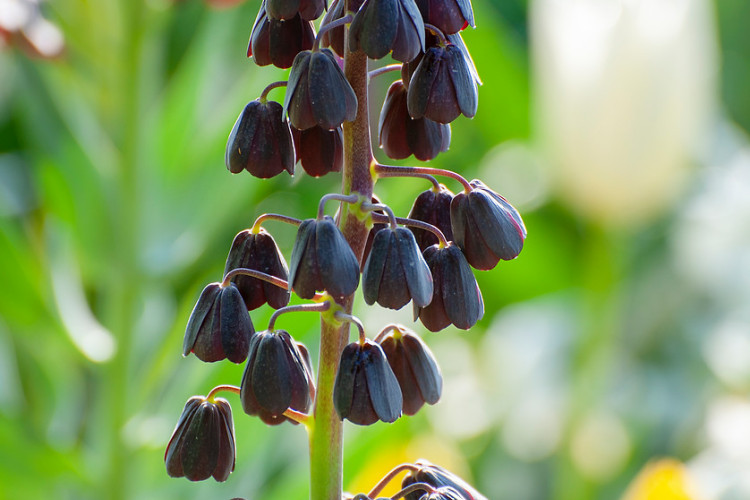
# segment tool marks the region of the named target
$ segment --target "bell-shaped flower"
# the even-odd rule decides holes
[[[441,30],[446,35],[455,33],[469,26],[475,27],[473,10],[470,0],[415,0],[425,22],[434,26]]]
[[[242,231],[235,236],[226,262],[224,273],[225,275],[234,269],[241,268],[253,269],[284,280],[288,280],[288,271],[286,263],[274,239],[265,229],[261,228],[258,233],[248,230]],[[290,298],[290,292],[286,289],[247,275],[237,275],[230,279],[241,293],[248,310],[253,310],[267,303],[274,309],[278,309],[287,305]]]
[[[416,333],[402,326],[398,326],[381,338],[376,339],[385,353],[386,358],[398,381],[402,394],[404,414],[413,415],[426,403],[433,405],[440,399],[442,388],[442,375],[434,355]]]
[[[293,18],[298,14],[304,21],[312,21],[318,18],[322,14],[326,7],[326,0],[265,0],[267,14],[271,19],[288,20]]]
[[[290,68],[297,54],[302,51],[311,49],[315,39],[315,31],[312,22],[303,20],[299,15],[285,21],[269,18],[266,13],[264,1],[261,7],[253,27],[248,47],[247,56],[252,57],[255,63],[260,66],[273,65],[280,68]]]
[[[299,228],[292,252],[289,283],[293,290],[301,297],[307,299],[313,298],[316,291],[325,291],[334,297],[341,297],[354,293],[359,283],[359,263],[346,239],[330,217],[326,216],[322,220],[310,219],[303,221]]]
[[[430,189],[423,192],[416,198],[408,216],[408,218],[426,222],[438,228],[449,241],[453,240],[453,234],[451,225],[450,210],[451,202],[453,198],[453,193],[441,184],[439,189]],[[439,243],[437,237],[432,233],[428,231],[414,227],[410,227],[422,252],[432,245]]]
[[[309,354],[304,354],[288,332],[281,330],[260,332],[253,338],[247,364],[242,378],[240,396],[243,409],[248,415],[258,415],[267,425],[278,425],[289,419],[283,415],[284,411],[291,409],[304,413],[309,410],[311,402],[309,390],[313,374],[309,365]]]
[[[202,361],[211,362],[227,359],[235,363],[242,363],[247,357],[251,339],[255,332],[242,296],[236,286],[230,283],[226,288],[219,283],[211,283],[204,288],[191,314],[187,326],[183,346],[183,357],[192,352]]]
[[[298,130],[292,127],[292,131],[297,159],[307,174],[313,177],[320,177],[328,173],[341,171],[343,163],[343,132],[341,126],[330,130],[316,126],[305,130]]]
[[[349,420],[357,425],[369,425],[379,420],[390,423],[399,418],[402,410],[402,397],[398,382],[386,359],[381,346],[367,339],[364,344],[352,343],[346,346],[342,353],[334,385],[334,406],[340,418]]]
[[[234,428],[231,407],[225,399],[217,398],[212,402],[201,396],[194,396],[187,401],[167,447],[165,454],[166,470],[171,477],[185,477],[192,481],[204,480],[212,476],[217,481],[224,482],[235,468],[235,449]]]
[[[425,496],[421,496],[419,500],[471,500],[453,488],[448,486],[444,487],[438,488],[435,491]]]
[[[419,468],[407,474],[402,481],[402,488],[415,483],[425,483],[443,492],[443,488],[450,488],[459,494],[458,499],[463,500],[487,500],[487,498],[481,494],[461,478],[441,467],[434,465],[426,460],[420,459],[415,464]],[[405,500],[424,500],[424,493],[420,492],[413,492],[404,497]],[[453,498],[449,496],[441,498]]]
[[[450,145],[451,133],[450,125],[438,123],[426,118],[412,119],[408,112],[407,101],[407,90],[401,81],[396,81],[390,86],[381,111],[378,130],[380,146],[389,157],[395,159],[403,159],[413,154],[418,160],[425,161],[433,159],[441,152],[447,151]]]
[[[329,47],[341,57],[345,57],[344,42],[344,26],[338,26],[338,27],[325,31],[322,36],[321,43],[322,47]],[[333,0],[328,10],[321,23],[321,29],[331,22],[344,17],[347,0]],[[349,10],[356,13],[361,7],[363,0],[349,0]]]
[[[279,103],[271,101],[264,102],[259,99],[249,103],[243,110],[234,125],[227,142],[225,157],[226,166],[233,173],[238,173],[245,169],[257,178],[270,178],[284,171],[293,174],[294,170],[295,157],[293,141],[289,126],[283,118],[283,108]]]
[[[317,125],[328,130],[339,126],[345,121],[354,121],[357,111],[357,97],[330,49],[322,49],[318,51],[304,51],[299,53],[293,63],[288,82],[284,104],[284,108],[289,117],[291,125],[303,131]]]
[[[380,59],[392,51],[392,57],[399,61],[406,62],[415,58],[425,47],[425,29],[421,14],[414,0],[366,0],[354,17],[349,32],[350,49],[354,51],[361,50],[372,59]]]
[[[522,249],[527,234],[525,226],[518,211],[501,196],[488,188],[480,180],[474,180],[470,183],[473,188],[469,193],[459,193],[453,198],[450,209],[454,240],[459,245],[471,266],[477,269],[486,270],[494,268],[500,259],[509,260],[516,258]]]
[[[459,247],[451,243],[441,249],[437,244],[427,248],[424,252],[424,257],[432,273],[434,291],[432,300],[429,305],[422,307],[414,306],[414,316],[419,318],[427,329],[434,332],[441,330],[451,324],[461,329],[469,329],[484,315],[484,307],[481,292],[470,267]]]
[[[478,103],[477,82],[460,47],[452,43],[430,47],[425,53],[408,82],[407,102],[409,113],[414,119],[424,117],[440,123],[449,123],[462,114],[470,118],[476,114]]]
[[[376,302],[386,308],[399,309],[412,300],[416,306],[426,306],[432,298],[433,288],[430,270],[423,258],[412,233],[406,228],[389,228],[378,231],[374,236],[373,243],[362,273],[363,292],[366,304],[371,305]]]

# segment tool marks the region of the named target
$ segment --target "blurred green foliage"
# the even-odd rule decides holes
[[[179,355],[185,323],[202,286],[219,279],[232,237],[265,211],[310,218],[322,193],[339,190],[336,174],[317,180],[301,175],[260,181],[247,175],[231,176],[223,166],[224,143],[237,113],[271,81],[285,78],[281,70],[256,67],[243,55],[258,3],[251,0],[231,10],[212,11],[198,1],[50,0],[44,10],[66,35],[65,56],[51,62],[30,58],[14,48],[0,53],[0,452],[0,499],[33,498],[84,499],[305,498],[307,491],[306,435],[300,427],[269,428],[244,414],[233,398],[238,447],[237,470],[225,484],[168,479],[163,466],[164,448],[185,400],[221,383],[239,383],[243,367],[225,363],[209,365]],[[455,373],[460,358],[440,358],[446,376],[477,383],[489,421],[472,431],[466,414],[467,430],[447,435],[439,422],[448,401],[391,425],[347,429],[345,483],[354,485],[369,468],[396,465],[372,462],[390,453],[399,461],[409,446],[448,458],[492,498],[584,500],[616,498],[649,457],[666,454],[689,459],[701,445],[695,437],[706,396],[717,388],[701,359],[699,332],[718,313],[710,301],[684,287],[670,263],[667,237],[672,215],[645,228],[625,233],[592,226],[546,197],[524,213],[530,237],[520,259],[478,276],[487,308],[486,318],[470,333],[447,332],[426,337],[437,353],[448,356],[456,346],[467,349],[480,367],[467,378]],[[464,35],[484,83],[476,119],[455,122],[451,149],[431,163],[474,177],[493,172],[485,156],[500,143],[523,145],[532,137],[527,1],[475,1],[478,28]],[[750,41],[746,27],[750,12],[746,0],[716,1],[723,58],[723,100],[733,120],[750,130]],[[525,460],[508,448],[508,409],[543,375],[552,378],[557,404],[540,409],[566,413],[559,436],[548,452]],[[487,357],[510,317],[501,312],[508,306],[520,315],[525,303],[533,304],[531,318],[557,320],[565,332],[551,338],[530,336],[530,350],[543,346],[550,362],[504,393],[505,381],[492,378],[514,359]],[[581,472],[568,448],[579,425],[594,409],[617,415],[630,440],[624,457],[615,471],[596,479]],[[399,214],[406,214],[424,181],[385,179],[377,185],[377,194]],[[317,318],[305,314],[283,317],[282,325],[317,353]],[[376,118],[389,81],[385,76],[373,86],[371,116]],[[289,227],[269,227],[288,257],[294,236]],[[257,327],[264,327],[271,313],[265,306],[252,316]],[[368,325],[377,328],[382,319],[359,308]],[[409,311],[401,311],[398,320],[410,323]],[[500,345],[524,340],[505,336]]]

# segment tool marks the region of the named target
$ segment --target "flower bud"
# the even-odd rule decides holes
[[[487,498],[479,493],[471,486],[459,477],[441,467],[432,464],[426,460],[420,459],[415,463],[419,468],[415,471],[410,472],[402,481],[402,488],[414,483],[425,483],[437,489],[441,492],[445,494],[444,488],[450,488],[459,496],[435,497],[436,498],[456,498],[462,500],[487,500]],[[413,492],[404,497],[405,500],[424,500],[424,494],[420,492]]]
[[[227,359],[235,363],[241,363],[247,358],[250,341],[255,332],[242,296],[234,284],[224,287],[218,283],[211,283],[204,288],[190,316],[186,330],[183,347],[183,356],[187,356],[192,351],[201,361],[212,362]]]
[[[445,247],[440,248],[436,245],[427,248],[424,252],[424,258],[432,273],[434,291],[432,300],[429,305],[422,307],[414,306],[415,319],[419,318],[427,329],[434,332],[441,330],[451,324],[461,329],[469,329],[484,315],[484,307],[480,289],[469,265],[460,249],[451,242]]]
[[[387,360],[397,379],[402,393],[403,405],[403,414],[414,415],[426,403],[433,405],[440,399],[442,388],[442,377],[440,369],[432,353],[424,342],[412,331],[400,325],[379,341]]]
[[[252,57],[255,63],[260,66],[273,65],[280,68],[290,68],[297,54],[302,51],[311,49],[315,39],[315,31],[312,22],[304,20],[298,15],[286,21],[272,19],[267,16],[264,2],[261,7],[253,27],[248,47],[247,56]]]
[[[310,219],[303,221],[299,228],[292,252],[289,284],[300,297],[307,299],[313,298],[316,291],[326,291],[334,297],[341,297],[354,293],[359,283],[359,263],[351,248],[341,232],[330,217],[326,216],[322,220]]]
[[[334,404],[339,417],[360,425],[369,425],[379,420],[386,422],[393,422],[401,415],[402,405],[402,397],[398,382],[386,359],[381,347],[367,339],[364,344],[352,343],[345,347],[342,353],[334,386]]]
[[[284,280],[288,281],[288,272],[286,263],[272,236],[262,228],[256,235],[250,230],[245,230],[237,234],[234,239],[226,263],[224,273],[225,275],[233,269],[242,268],[253,269]],[[240,292],[249,311],[257,308],[268,302],[270,306],[276,309],[286,306],[289,301],[290,295],[289,291],[267,282],[247,275],[236,275],[231,280]]]
[[[425,30],[421,14],[414,0],[366,0],[352,20],[349,35],[350,49],[354,51],[361,50],[372,59],[380,59],[392,51],[392,57],[399,61],[406,62],[415,58],[425,47]]]
[[[460,193],[453,198],[450,209],[454,239],[462,250],[468,262],[476,269],[486,270],[494,268],[500,259],[509,260],[516,258],[522,249],[527,234],[525,226],[517,210],[501,196],[488,188],[480,180],[473,180],[471,184],[473,188],[469,193]]]
[[[289,419],[282,414],[289,408],[304,413],[308,411],[311,404],[309,390],[312,374],[304,355],[287,331],[262,331],[253,338],[247,363],[241,383],[241,398],[243,409],[248,415],[258,415],[267,425],[278,425]]]
[[[441,152],[447,151],[450,145],[451,133],[450,124],[441,124],[425,118],[414,119],[409,116],[407,104],[407,91],[401,80],[397,81],[390,86],[380,114],[379,127],[379,142],[384,151],[392,159],[403,159],[413,154],[418,159],[422,161],[431,160]]]
[[[450,42],[448,45],[431,47],[426,51],[409,81],[407,99],[409,113],[414,119],[424,117],[440,123],[449,123],[462,114],[470,118],[474,116],[478,105],[477,82],[460,47]]]
[[[165,463],[168,474],[172,477],[186,477],[191,481],[201,481],[213,476],[216,481],[223,482],[235,468],[235,450],[234,429],[231,408],[226,399],[216,398],[213,403],[201,396],[194,396],[188,400],[177,424],[165,452]]]
[[[226,166],[233,173],[238,173],[245,169],[253,175],[260,178],[268,178],[273,177],[285,170],[290,174],[294,174],[294,147],[290,129],[287,123],[283,118],[283,108],[279,103],[271,101],[263,102],[256,100],[249,103],[243,110],[234,125],[227,142],[225,157]]]
[[[299,130],[292,127],[292,131],[297,159],[307,174],[313,177],[320,177],[330,172],[340,172],[343,164],[343,132],[340,126],[330,130],[316,126],[306,130]]]
[[[290,74],[284,103],[284,107],[292,126],[303,131],[317,125],[326,129],[332,129],[339,126],[345,121],[354,121],[357,111],[357,97],[330,49],[322,49],[314,52],[308,51],[300,52],[294,60]]]
[[[381,306],[392,309],[399,309],[412,300],[416,306],[425,306],[431,301],[433,292],[432,278],[428,267],[423,258],[412,233],[406,228],[393,229],[389,227],[376,233],[374,237],[371,250],[364,267],[362,277],[365,302],[370,305],[377,301]]]
[[[439,190],[431,189],[425,191],[418,196],[415,201],[408,216],[408,218],[428,223],[438,228],[450,242],[454,239],[451,225],[450,208],[453,197],[453,193],[441,184]],[[410,229],[414,235],[419,247],[423,251],[433,245],[438,243],[438,238],[432,233],[428,231],[410,226]]]

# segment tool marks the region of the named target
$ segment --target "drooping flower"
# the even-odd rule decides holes
[[[360,425],[369,425],[379,420],[391,423],[400,417],[402,409],[402,396],[398,382],[386,359],[381,346],[367,339],[364,344],[352,343],[346,346],[342,353],[334,386],[334,404],[339,417]]]
[[[434,291],[432,300],[429,305],[422,307],[414,306],[414,315],[420,319],[426,328],[432,331],[438,331],[452,324],[461,329],[469,329],[484,315],[484,308],[482,295],[471,269],[459,247],[450,242],[447,246],[441,248],[437,245],[429,246],[424,252],[424,257],[432,273]]]
[[[226,399],[216,398],[213,403],[201,396],[193,396],[186,404],[170,440],[165,453],[165,463],[168,474],[172,477],[185,477],[192,481],[204,480],[212,476],[216,481],[224,482],[235,468],[235,448],[234,429],[231,408]]]
[[[307,350],[303,353],[289,333],[283,330],[259,332],[254,338],[241,384],[241,398],[243,409],[248,415],[258,415],[267,425],[278,425],[289,419],[282,414],[289,408],[304,413],[308,411],[311,403],[309,389],[312,377]]]
[[[252,57],[255,63],[260,66],[273,65],[280,68],[290,68],[297,54],[302,51],[311,49],[315,39],[315,31],[312,22],[303,20],[299,15],[285,21],[269,18],[265,11],[265,1],[261,7],[253,27],[248,47],[247,56]]]
[[[438,228],[449,241],[453,240],[453,234],[451,225],[450,208],[453,197],[453,193],[441,184],[439,189],[430,189],[423,192],[416,198],[408,216],[408,218],[426,222]],[[414,227],[410,227],[421,250],[423,251],[433,245],[438,243],[438,238],[432,233],[428,231]]]
[[[225,266],[224,275],[236,268],[247,268],[256,270],[288,281],[288,272],[286,263],[272,236],[262,228],[257,234],[249,230],[242,231],[235,236]],[[240,292],[249,311],[258,308],[267,302],[274,310],[285,306],[289,303],[290,292],[275,285],[247,275],[236,275],[231,280]]]
[[[455,33],[463,29],[468,26],[475,26],[472,6],[470,0],[416,0],[417,5],[422,15],[425,22],[434,26],[441,30],[446,35]]]
[[[428,267],[423,258],[412,233],[406,228],[388,228],[379,231],[375,234],[362,276],[364,300],[369,306],[378,301],[381,306],[392,309],[399,309],[412,300],[416,306],[426,306],[432,298],[433,291],[432,278]]]
[[[339,126],[345,121],[354,121],[357,111],[357,97],[330,49],[322,49],[318,51],[304,51],[299,53],[292,64],[284,104],[284,108],[289,117],[291,125],[300,130],[305,130],[317,125],[326,129],[332,129]]]
[[[406,475],[402,482],[402,486],[405,487],[415,483],[425,483],[439,490],[443,488],[451,488],[461,496],[456,497],[461,500],[487,500],[487,498],[478,492],[461,478],[441,467],[434,465],[428,461],[421,459],[415,463],[419,468]],[[424,494],[420,492],[416,492],[408,494],[403,498],[406,500],[424,500]]]
[[[341,126],[330,130],[316,126],[305,130],[298,130],[292,127],[292,131],[297,159],[307,174],[313,177],[320,177],[329,173],[341,171],[343,163],[343,132]]]
[[[187,326],[183,346],[183,357],[192,352],[202,361],[211,362],[227,359],[235,363],[242,363],[247,357],[251,339],[255,332],[242,296],[236,286],[230,283],[226,288],[219,283],[211,283],[204,288],[191,314]]]
[[[406,62],[415,58],[425,47],[425,31],[422,17],[414,0],[366,0],[353,18],[349,33],[350,50],[354,51],[361,50],[372,59],[380,59],[392,51],[392,57],[399,61]]]
[[[389,157],[395,159],[403,159],[413,154],[418,160],[425,161],[433,159],[441,152],[447,151],[450,145],[451,133],[450,125],[438,123],[426,118],[413,119],[409,116],[407,104],[407,90],[401,81],[396,81],[390,86],[383,105],[380,116],[378,133],[380,146]]]
[[[442,389],[442,375],[434,356],[426,344],[412,331],[405,327],[399,325],[381,339],[376,339],[385,353],[386,358],[399,383],[403,399],[403,414],[414,415],[425,403],[434,404],[440,399]]]
[[[243,110],[234,125],[228,139],[225,154],[225,162],[228,169],[235,174],[246,170],[256,177],[263,178],[273,177],[284,171],[293,174],[295,161],[293,141],[289,125],[283,118],[283,108],[278,102],[257,100],[249,103]]]
[[[310,219],[303,221],[299,228],[292,252],[289,278],[289,282],[296,294],[305,299],[312,299],[317,291],[327,291],[332,297],[341,297],[354,293],[359,283],[359,264],[355,255],[341,232],[330,217],[326,216],[322,220]]]
[[[452,199],[450,211],[454,240],[462,250],[468,262],[476,269],[486,270],[494,268],[500,259],[509,260],[516,258],[522,249],[527,233],[525,226],[517,210],[501,196],[488,188],[480,180],[474,180],[470,183],[473,189],[468,193],[459,193]]]

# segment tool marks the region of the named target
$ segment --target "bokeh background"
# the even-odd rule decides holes
[[[463,34],[483,80],[477,117],[454,121],[451,149],[431,163],[482,179],[522,210],[530,235],[520,258],[477,275],[485,299],[486,317],[468,333],[451,328],[432,335],[416,324],[442,365],[445,383],[442,401],[392,425],[346,426],[346,488],[366,492],[379,476],[397,463],[423,457],[465,476],[492,500],[683,499],[750,499],[750,91],[750,2],[739,0],[475,0],[477,28]],[[312,216],[319,196],[338,189],[338,174],[315,180],[302,174],[265,181],[229,173],[222,164],[225,140],[238,112],[271,81],[286,78],[281,70],[257,67],[245,58],[245,48],[259,2],[251,0],[221,10],[200,1],[134,0],[0,0],[0,499],[70,499],[307,498],[308,465],[305,431],[288,425],[272,428],[244,415],[233,395],[238,452],[236,472],[223,484],[167,478],[163,452],[184,401],[221,383],[239,383],[243,366],[180,357],[182,337],[190,310],[204,285],[220,278],[232,237],[263,212],[276,211],[303,218]],[[425,181],[386,179],[377,184],[377,194],[404,215]],[[305,314],[284,316],[279,324],[317,352],[317,317]],[[388,320],[412,324],[409,311],[390,312],[362,306],[357,311],[373,334]],[[379,77],[372,87],[372,116],[375,120],[392,74]],[[288,257],[294,235],[288,226],[268,224]],[[266,305],[252,316],[261,329],[271,314]]]

